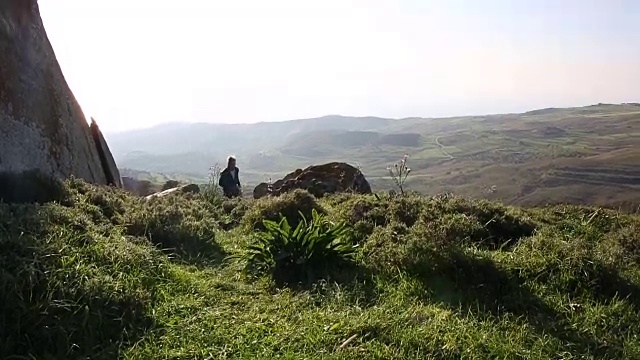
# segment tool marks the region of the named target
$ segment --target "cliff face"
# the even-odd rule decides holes
[[[83,112],[66,82],[44,28],[36,0],[0,0],[0,172],[17,173],[36,170],[58,178],[65,178],[73,175],[93,183],[121,186],[120,176],[115,165],[104,168],[103,163],[111,164],[111,161],[101,161],[100,153]],[[101,134],[99,134],[101,146],[106,147]]]

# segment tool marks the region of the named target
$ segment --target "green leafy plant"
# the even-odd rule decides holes
[[[401,195],[405,195],[405,183],[407,178],[411,171],[411,170],[407,165],[408,155],[406,155],[401,159],[392,167],[391,166],[387,167],[389,174],[399,190]]]
[[[310,284],[317,279],[329,274],[329,269],[334,269],[341,264],[349,263],[353,258],[355,247],[348,242],[349,230],[345,222],[336,223],[330,222],[314,209],[310,221],[301,213],[301,220],[294,229],[290,224],[286,217],[282,216],[278,222],[270,220],[263,220],[265,230],[258,233],[256,242],[249,246],[246,252],[239,257],[245,262],[244,272],[256,275],[263,275],[270,274],[276,282],[282,284],[299,283],[305,280]]]

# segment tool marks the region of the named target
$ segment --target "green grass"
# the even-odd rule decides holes
[[[640,217],[597,208],[573,206],[555,206],[525,209],[488,201],[445,196],[392,198],[387,196],[338,195],[317,200],[301,192],[280,198],[255,200],[212,200],[199,195],[172,195],[149,203],[117,190],[96,187],[74,180],[66,182],[63,202],[23,205],[0,203],[0,358],[36,359],[219,359],[324,358],[347,359],[484,359],[488,358],[529,359],[640,359]],[[278,286],[269,276],[255,279],[243,277],[239,263],[222,261],[230,255],[241,255],[254,240],[254,229],[260,216],[271,216],[274,209],[293,215],[301,207],[295,199],[305,202],[305,209],[320,208],[332,221],[346,221],[352,228],[351,240],[356,247],[355,266],[308,286]]]

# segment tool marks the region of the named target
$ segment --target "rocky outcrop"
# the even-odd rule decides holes
[[[259,184],[254,190],[253,195],[255,199],[270,195],[276,196],[296,189],[303,189],[308,191],[316,197],[321,197],[327,194],[343,192],[352,192],[364,194],[372,193],[371,187],[360,170],[348,164],[340,162],[327,163],[327,164],[311,166],[305,169],[298,169],[272,184],[264,183]]]
[[[108,184],[114,186],[121,188],[123,186],[120,174],[114,159],[110,151],[105,139],[98,126],[95,119],[91,118],[90,131],[96,147],[105,175]]]
[[[16,174],[38,171],[44,175],[59,178],[66,178],[72,175],[92,183],[121,186],[119,175],[105,141],[97,128],[97,141],[94,140],[84,114],[65,80],[43,26],[36,0],[1,0],[0,5],[0,172]],[[103,150],[105,166],[101,160],[99,149]]]

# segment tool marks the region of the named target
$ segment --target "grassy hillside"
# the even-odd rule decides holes
[[[343,161],[359,165],[376,190],[384,190],[392,186],[385,169],[405,154],[409,154],[414,176],[408,185],[414,190],[431,195],[444,192],[465,196],[482,197],[519,205],[534,205],[550,203],[569,203],[607,205],[640,204],[640,104],[609,105],[600,104],[578,108],[533,110],[528,113],[435,119],[412,118],[406,119],[355,118],[334,116],[315,119],[245,125],[192,124],[165,126],[130,133],[109,135],[108,140],[120,167],[162,173],[174,173],[199,181],[205,180],[209,166],[217,162],[223,163],[228,154],[237,154],[245,184],[253,186],[270,178],[276,179],[293,170],[322,162]]]
[[[223,200],[213,194],[170,196],[147,202],[117,190],[96,187],[71,180],[55,196],[61,202],[38,205],[0,205],[0,358],[73,359],[77,358],[108,359],[220,359],[231,358],[258,359],[284,358],[387,359],[395,358],[480,359],[493,358],[640,359],[640,217],[592,207],[560,206],[524,209],[487,201],[444,196],[424,197],[413,195],[402,198],[344,195],[318,200],[301,191],[278,198],[256,200]],[[278,213],[286,214],[293,225],[300,220],[297,210],[308,215],[314,208],[328,220],[350,224],[340,238],[352,255],[332,258],[327,247],[294,264],[288,275],[315,274],[315,282],[277,283],[278,261],[272,271],[242,272],[265,218],[276,219]],[[319,234],[329,234],[332,224],[323,222]],[[307,266],[314,257],[327,271]]]

